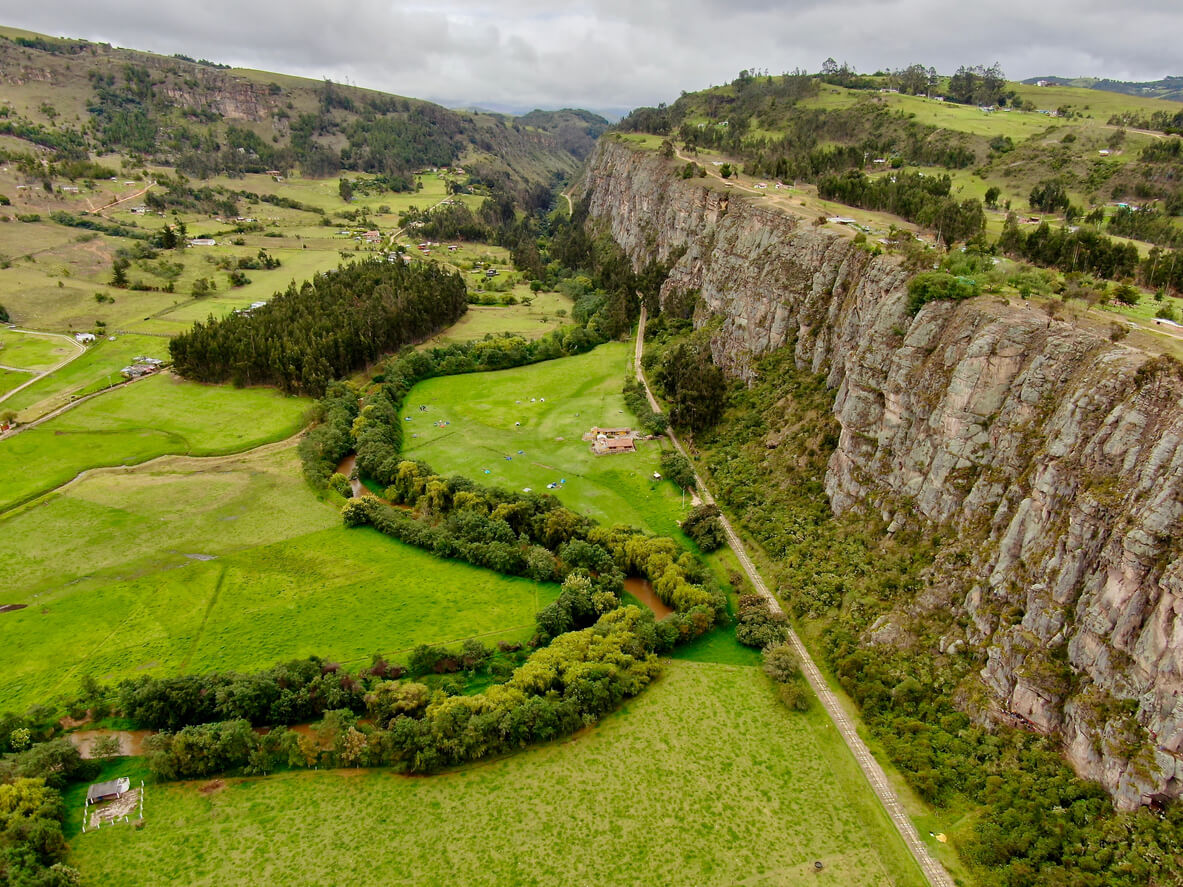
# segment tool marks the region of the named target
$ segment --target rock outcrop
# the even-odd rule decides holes
[[[865,505],[898,522],[919,521],[949,529],[957,540],[930,571],[930,590],[900,618],[950,620],[940,650],[976,648],[984,664],[979,677],[990,703],[974,712],[1061,736],[1067,756],[1079,773],[1104,783],[1122,808],[1183,794],[1183,543],[1183,379],[1177,365],[1028,309],[985,297],[968,302],[927,304],[914,318],[907,312],[906,276],[890,257],[874,257],[845,235],[821,229],[770,203],[676,176],[672,162],[603,138],[583,180],[591,219],[606,227],[639,267],[653,257],[676,259],[662,295],[695,290],[702,295],[697,323],[723,319],[711,343],[716,361],[734,375],[750,379],[756,356],[790,344],[799,365],[824,375],[836,392],[835,410],[843,431],[827,471],[826,488],[836,512]]]

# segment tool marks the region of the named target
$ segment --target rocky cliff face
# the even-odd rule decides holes
[[[868,637],[916,637],[906,623],[946,623],[939,650],[952,655],[970,645],[984,660],[979,686],[966,693],[966,705],[977,713],[1059,735],[1077,772],[1106,784],[1122,808],[1183,793],[1183,545],[1183,379],[1173,365],[1030,310],[993,300],[929,304],[913,318],[906,311],[906,277],[889,257],[873,258],[843,235],[823,230],[763,202],[676,178],[671,163],[602,139],[584,179],[592,218],[607,227],[638,265],[683,248],[662,293],[697,290],[703,298],[698,322],[723,318],[712,345],[716,361],[737,377],[750,377],[753,357],[791,343],[798,363],[824,375],[837,392],[835,410],[843,429],[825,483],[835,511],[866,505],[897,521],[920,521],[945,528],[956,537],[931,572],[929,591],[891,618],[897,630]]]

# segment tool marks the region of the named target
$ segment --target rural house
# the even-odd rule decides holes
[[[620,453],[635,452],[635,445],[633,439],[629,438],[620,438],[616,439],[598,439],[593,448],[598,454],[613,454]]]

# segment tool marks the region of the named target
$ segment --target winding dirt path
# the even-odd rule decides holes
[[[882,768],[858,733],[855,724],[829,686],[796,632],[790,627],[788,631],[789,641],[801,663],[802,671],[875,792],[928,881],[934,887],[955,887],[954,882],[942,865],[929,853]],[[753,587],[768,603],[773,613],[783,613],[780,603],[767,587],[726,515],[720,513],[720,519],[730,546]],[[635,352],[635,372],[654,410],[660,412],[660,408],[645,379],[641,363],[644,331],[647,317],[646,308],[642,306],[639,320]],[[695,470],[695,482],[704,502],[711,504],[716,500]],[[676,449],[689,461],[689,455],[671,428],[667,433]]]
[[[123,203],[140,197],[148,192],[151,188],[153,184],[149,184],[141,190],[122,198],[115,199],[94,211],[94,214],[101,216],[105,212]]]

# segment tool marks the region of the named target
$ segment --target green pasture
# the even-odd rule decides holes
[[[355,181],[373,177],[347,171],[341,175],[322,179],[306,178],[297,174],[277,183],[273,177],[260,174],[249,174],[241,178],[214,177],[208,180],[209,184],[237,191],[242,190],[264,195],[283,196],[334,214],[353,209],[367,208],[374,215],[381,206],[389,206],[393,217],[411,207],[426,208],[447,197],[446,178],[429,172],[415,177],[423,185],[419,191],[402,193],[389,192],[368,194],[355,193],[352,200],[347,203],[341,199],[339,192],[339,179],[343,177]],[[280,208],[261,202],[256,208],[260,214],[269,215]]]
[[[531,293],[528,287],[518,286],[511,291],[519,299],[526,297],[532,300],[531,305],[493,306],[470,305],[467,312],[459,321],[425,343],[423,347],[465,342],[492,334],[513,333],[529,338],[537,338],[562,326],[567,323],[572,301],[559,293],[551,292]]]
[[[413,388],[404,405],[404,453],[408,458],[426,461],[439,473],[465,475],[485,485],[555,494],[564,504],[603,523],[636,525],[661,534],[678,535],[676,522],[682,516],[681,493],[671,482],[651,479],[658,468],[662,444],[658,441],[639,441],[637,453],[603,456],[592,455],[589,443],[580,438],[594,426],[635,425],[635,419],[626,409],[621,391],[629,370],[633,344],[618,342],[603,345],[589,353],[510,370],[431,379]],[[566,484],[549,491],[546,484],[566,479]]]
[[[1000,110],[985,112],[973,105],[960,105],[953,102],[942,102],[924,97],[900,94],[878,95],[891,108],[914,118],[917,122],[950,130],[988,137],[1009,136],[1016,142],[1039,135],[1054,126],[1061,126],[1067,123],[1036,112],[1006,111]]]
[[[25,332],[10,328],[0,327],[0,365],[39,372],[43,372],[52,368],[67,358],[77,353],[78,348],[73,344],[55,336],[48,336]]]
[[[1178,104],[1170,101],[1082,87],[1067,87],[1063,86],[1043,87],[1018,83],[1007,83],[1007,89],[1013,88],[1020,97],[1033,103],[1039,108],[1056,109],[1062,107],[1105,124],[1113,115],[1131,111],[1148,116],[1156,111],[1167,110],[1173,115],[1178,109]]]
[[[0,368],[0,397],[16,388],[34,378],[33,374],[29,372]]]
[[[133,465],[164,454],[212,455],[245,450],[292,435],[302,426],[310,400],[284,396],[273,389],[237,389],[182,381],[168,374],[158,374],[88,401],[47,422],[0,441],[0,476],[6,479],[0,494],[0,509],[18,504],[67,482],[84,470],[106,466]]]
[[[188,298],[187,294],[116,289],[109,286],[113,259],[116,249],[130,245],[126,238],[111,237],[43,221],[36,223],[10,223],[3,226],[4,243],[0,247],[0,259],[10,259],[9,267],[0,269],[0,291],[13,320],[23,327],[59,331],[91,331],[101,319],[111,331],[124,328],[138,320]],[[129,276],[159,285],[164,283],[134,269]],[[48,210],[64,208],[53,205],[37,208],[45,218]],[[96,302],[96,293],[114,301]]]
[[[366,529],[345,530],[336,509],[315,497],[302,480],[292,447],[273,452],[214,458],[177,458],[119,473],[96,474],[30,508],[0,518],[0,558],[6,565],[0,604],[27,604],[25,609],[3,613],[6,644],[0,646],[0,662],[8,675],[0,691],[0,710],[18,709],[71,694],[84,673],[110,681],[145,672],[161,674],[262,668],[288,658],[320,654],[355,667],[376,650],[405,661],[407,650],[420,642],[447,643],[471,637],[524,640],[534,632],[533,613],[555,597],[558,589],[435,557]]]
[[[113,341],[104,336],[86,347],[86,352],[59,369],[7,399],[0,401],[0,410],[17,410],[20,421],[29,422],[67,403],[73,398],[85,395],[123,381],[120,370],[139,356],[168,359],[168,341],[160,337],[117,335]]]
[[[759,669],[678,662],[667,665],[659,681],[600,725],[568,740],[444,774],[410,779],[387,771],[300,772],[208,785],[197,782],[147,787],[144,828],[116,827],[71,837],[71,862],[82,870],[85,884],[110,883],[126,872],[126,859],[135,858],[137,884],[294,883],[524,885],[783,885],[922,885],[920,874],[848,752],[819,708],[805,715],[787,711]]]
[[[136,246],[136,241],[63,226],[48,220],[54,209],[79,214],[144,187],[136,173],[116,182],[100,182],[75,194],[16,189],[16,172],[0,173],[0,191],[14,201],[5,213],[40,214],[40,222],[5,224],[0,256],[10,267],[0,269],[0,291],[5,292],[4,303],[18,323],[49,331],[90,330],[101,320],[107,329],[175,334],[212,313],[218,315],[270,297],[293,281],[302,282],[317,272],[333,268],[349,256],[366,254],[370,248],[336,232],[362,223],[346,222],[339,213],[366,208],[371,214],[364,224],[390,234],[398,228],[398,214],[411,207],[429,208],[447,197],[446,179],[433,173],[418,176],[423,188],[417,192],[358,195],[349,204],[340,199],[337,178],[276,180],[266,175],[248,175],[244,179],[214,178],[208,182],[231,189],[289,198],[326,211],[326,215],[240,198],[239,212],[263,225],[263,231],[237,232],[235,220],[222,220],[192,212],[178,213],[191,237],[214,237],[219,245],[160,252],[156,259],[135,261],[128,270],[129,280],[158,290],[115,289],[109,285],[115,251]],[[263,247],[283,262],[280,269],[245,271],[252,283],[230,290],[226,272],[215,267],[216,260],[254,255]],[[162,216],[132,214],[131,209],[141,200],[131,200],[104,213],[108,220],[153,233],[167,222]],[[212,278],[217,286],[216,295],[198,300],[191,296],[195,279]],[[484,197],[462,194],[455,197],[476,208]],[[182,269],[161,274],[162,263],[180,263]],[[349,179],[369,178],[350,173]]]
[[[189,329],[195,321],[205,321],[211,316],[220,317],[234,310],[247,307],[255,301],[268,301],[294,281],[298,285],[319,273],[337,268],[345,260],[337,249],[353,248],[343,237],[329,248],[313,249],[277,247],[256,236],[244,246],[223,244],[213,247],[193,247],[180,254],[187,268],[176,284],[180,291],[191,294],[194,282],[198,277],[213,278],[218,288],[212,296],[187,299],[154,315],[153,319],[169,323],[177,334]],[[225,257],[243,258],[256,256],[261,248],[282,262],[278,269],[244,271],[250,281],[246,286],[231,288],[228,283],[227,273],[216,269],[213,261]]]

